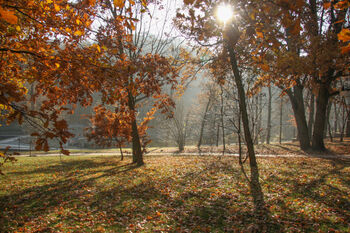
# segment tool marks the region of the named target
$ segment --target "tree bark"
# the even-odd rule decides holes
[[[122,145],[120,144],[119,143],[119,147],[121,155],[121,161],[125,160],[124,159],[124,157],[122,149]]]
[[[217,129],[216,142],[216,147],[220,146],[219,145],[219,141],[220,129],[220,124],[218,121],[217,125]]]
[[[230,60],[232,70],[233,70],[235,82],[237,87],[239,99],[239,104],[243,125],[244,134],[248,153],[251,177],[250,178],[250,187],[255,209],[256,214],[260,217],[266,216],[267,212],[265,207],[264,196],[260,185],[259,178],[259,172],[255,154],[253,141],[249,127],[249,120],[247,112],[246,104],[245,99],[245,93],[244,88],[242,82],[242,78],[239,71],[237,63],[236,56],[233,46],[235,43],[234,38],[235,38],[233,33],[239,33],[234,28],[230,28],[227,44]]]
[[[254,121],[253,119],[253,123],[255,126],[255,130],[252,131],[255,131],[254,136],[255,136],[254,139],[254,144],[257,145],[259,144],[259,129],[260,131],[259,126],[259,94],[257,94],[255,98],[255,120],[253,117]]]
[[[283,97],[281,97],[280,104],[280,120],[279,124],[280,122],[279,129],[279,144],[283,143],[282,142],[282,137],[283,123],[282,125],[283,121]]]
[[[345,133],[346,137],[350,137],[350,119],[348,116],[347,121],[346,126],[347,124],[346,131],[346,135]]]
[[[184,144],[184,138],[182,134],[179,139],[178,146],[179,152],[183,152],[184,150],[184,146],[185,142]]]
[[[331,104],[330,102],[327,107],[326,115],[326,119],[324,133],[324,138],[327,137],[327,132],[329,132],[330,125],[329,124],[330,114],[332,105]]]
[[[309,149],[310,149],[310,139],[305,114],[305,110],[303,96],[303,88],[301,85],[297,85],[292,88],[293,89],[289,89],[288,88],[287,93],[290,99],[296,122],[297,128],[298,139],[300,144],[300,148],[305,151]]]
[[[312,149],[315,151],[325,151],[326,149],[324,143],[324,133],[326,121],[326,116],[329,97],[330,97],[328,89],[328,85],[324,84],[321,84],[319,88],[318,94],[316,98],[316,113],[314,127],[312,141]]]
[[[226,149],[225,136],[224,119],[224,102],[223,93],[223,89],[222,85],[220,85],[221,91],[221,106],[220,110],[221,120],[222,130],[222,134],[223,150],[223,154],[225,153]]]
[[[314,102],[315,96],[312,94],[311,95],[309,111],[308,128],[309,136],[311,139],[313,127],[314,121],[314,109],[315,111],[314,104],[315,106]]]
[[[270,144],[271,126],[271,120],[272,104],[272,99],[271,86],[269,86],[268,89],[268,108],[267,125],[266,140],[266,144]]]
[[[346,137],[350,137],[350,110],[348,106],[348,104],[347,106],[345,102],[345,106],[342,107],[345,109],[346,117],[346,126],[345,135]],[[345,125],[345,122],[344,123]]]
[[[339,120],[338,122],[339,117],[338,119],[339,110],[338,110],[336,101],[334,101],[334,111],[333,109],[334,113],[334,127],[333,131],[334,129],[333,133],[336,138],[336,135],[338,131],[338,124]]]
[[[135,112],[135,102],[134,98],[130,92],[128,94],[128,103],[131,113],[132,111],[133,116],[131,117],[132,135],[132,149],[133,159],[133,163],[135,163],[139,166],[144,165],[143,156],[140,139],[138,131],[137,122]]]

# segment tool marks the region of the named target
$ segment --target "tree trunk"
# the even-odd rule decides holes
[[[137,123],[135,118],[133,121],[132,119],[132,137],[133,155],[133,163],[135,163],[139,166],[143,165],[144,163],[143,159],[143,155],[141,147],[141,144],[137,127]]]
[[[343,142],[344,136],[345,125],[346,121],[345,114],[345,107],[344,105],[340,105],[342,106],[342,124],[340,128],[340,142]]]
[[[346,129],[346,135],[345,133],[346,137],[350,137],[350,118],[348,115],[346,126],[347,124]]]
[[[270,144],[271,126],[271,120],[272,104],[272,99],[271,86],[268,86],[268,108],[267,125],[266,140],[266,144]]]
[[[326,119],[324,133],[324,138],[327,137],[327,132],[331,131],[330,130],[330,126],[331,127],[329,123],[331,108],[332,107],[331,102],[329,105],[328,103],[326,115]]]
[[[309,111],[308,128],[309,136],[311,139],[312,133],[312,132],[314,121],[314,109],[315,111],[314,104],[314,100],[315,98],[313,94],[311,94],[310,105]]]
[[[198,143],[197,145],[199,151],[200,149],[200,147],[202,143],[202,141],[204,129],[206,118],[207,113],[209,109],[210,103],[210,95],[205,109],[205,110],[202,120],[201,125],[199,139]]]
[[[324,143],[324,133],[326,121],[326,116],[329,97],[329,93],[327,85],[323,84],[321,84],[319,88],[318,94],[316,98],[316,113],[314,126],[312,142],[312,149],[315,151],[325,151],[326,149]]]
[[[119,147],[121,155],[121,161],[125,160],[124,159],[124,157],[122,149],[122,145],[120,144],[119,143]]]
[[[283,124],[283,97],[281,97],[280,104],[280,119],[279,134],[279,144],[281,144],[282,140],[282,128],[283,130],[282,126],[283,128],[282,122]]]
[[[333,133],[336,138],[336,135],[338,131],[338,121],[339,123],[338,118],[339,110],[338,110],[336,101],[334,101],[334,111],[333,109],[334,113],[334,127],[333,131],[334,129]]]
[[[184,150],[184,143],[185,145],[183,135],[180,135],[179,143],[178,144],[178,148],[179,152],[183,152]]]
[[[225,137],[224,120],[224,105],[223,92],[223,88],[220,84],[221,92],[221,106],[220,113],[221,117],[222,133],[223,150],[223,155],[225,152],[226,148]]]
[[[306,150],[310,149],[310,140],[306,119],[305,114],[305,110],[303,96],[303,88],[301,85],[297,85],[293,87],[293,92],[291,88],[287,90],[287,93],[290,99],[296,122],[298,132],[297,132],[300,145],[300,148],[305,151]]]
[[[258,116],[259,106],[259,100],[258,93],[255,97],[255,117],[254,117],[252,122],[253,124],[253,126],[255,126],[253,130],[251,131],[254,132],[254,139],[253,141],[256,146],[259,143],[258,140],[259,131],[258,124],[259,119],[258,121],[259,115]]]
[[[346,137],[350,137],[350,110],[348,105],[346,105],[346,102],[344,108],[346,112],[346,126],[345,135]],[[345,122],[344,123],[345,125]]]
[[[131,116],[132,135],[132,149],[133,159],[133,163],[135,163],[139,166],[143,165],[144,163],[143,159],[143,155],[141,147],[140,137],[139,136],[136,118],[135,111],[135,103],[134,98],[130,92],[128,94],[128,104],[130,109],[133,114],[132,118]]]
[[[254,149],[254,145],[252,139],[249,127],[249,122],[246,105],[245,98],[245,93],[244,88],[242,82],[242,78],[238,69],[236,57],[234,49],[231,44],[236,44],[231,40],[233,40],[232,35],[228,35],[229,40],[227,44],[228,51],[229,53],[231,66],[234,74],[234,77],[238,92],[239,101],[239,105],[242,118],[244,133],[246,144],[248,151],[249,162],[251,175],[250,180],[250,187],[255,209],[255,213],[260,217],[266,217],[267,212],[265,207],[264,196],[260,185],[259,178],[259,172]],[[227,32],[231,34],[233,32]]]
[[[216,147],[220,146],[219,145],[219,141],[220,129],[220,124],[218,121],[217,125],[217,129],[216,142]]]

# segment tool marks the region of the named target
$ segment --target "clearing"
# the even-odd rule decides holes
[[[6,175],[0,177],[0,232],[162,232],[235,232],[244,231],[254,226],[255,220],[252,214],[252,204],[247,183],[240,170],[237,158],[233,157],[201,156],[145,156],[146,165],[141,167],[130,165],[130,158],[120,162],[117,156],[86,156],[54,157],[19,157],[15,164],[6,164],[3,171]],[[270,232],[290,231],[329,232],[350,232],[350,159],[302,158],[275,158],[259,157],[258,161],[260,166],[261,182],[274,227]]]

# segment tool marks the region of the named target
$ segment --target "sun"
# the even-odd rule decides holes
[[[215,15],[218,20],[219,21],[224,24],[225,24],[230,21],[233,17],[233,9],[230,5],[223,3],[217,7]]]

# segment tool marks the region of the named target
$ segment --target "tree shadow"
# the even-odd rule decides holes
[[[149,173],[146,166],[139,170],[136,165],[120,163],[116,166],[110,167],[110,161],[100,162],[96,161],[86,162],[79,165],[81,161],[74,161],[67,163],[61,179],[48,184],[36,185],[6,196],[0,196],[0,209],[5,211],[0,213],[0,232],[8,232],[11,226],[18,227],[22,226],[29,221],[34,221],[39,218],[54,215],[47,226],[47,231],[62,222],[76,224],[80,222],[94,224],[83,227],[79,231],[83,232],[102,223],[112,232],[141,231],[143,226],[147,225],[156,230],[168,232],[239,232],[243,229],[249,230],[253,229],[256,222],[251,201],[250,194],[246,190],[226,188],[215,192],[216,187],[222,188],[223,182],[221,176],[211,178],[218,173],[232,177],[228,184],[240,181],[244,182],[238,167],[232,167],[232,161],[237,162],[235,158],[224,161],[208,161],[204,160],[200,170],[195,168],[184,171],[180,174],[170,173],[158,178]],[[332,195],[321,196],[313,191],[320,183],[324,184],[328,175],[332,174],[342,176],[341,170],[350,165],[341,161],[334,161],[334,169],[328,172],[321,171],[319,178],[308,183],[302,183],[294,177],[295,173],[287,171],[280,171],[278,176],[271,176],[267,180],[279,185],[288,183],[294,188],[288,193],[281,192],[277,202],[267,197],[267,205],[277,205],[282,212],[280,217],[271,216],[270,223],[275,227],[267,230],[271,232],[292,231],[284,225],[295,226],[306,231],[312,231],[316,228],[312,224],[312,218],[306,214],[297,212],[287,205],[283,195],[314,198],[315,202],[320,202],[333,208],[345,219],[349,218],[346,208],[350,209],[349,202],[346,198],[339,203],[332,203]],[[54,168],[63,168],[55,165],[46,169],[44,175],[55,174]],[[320,224],[332,225],[327,219],[321,219]],[[72,173],[71,169],[80,169],[80,174]],[[342,194],[341,190],[331,189],[335,192]],[[350,181],[348,176],[341,180]],[[36,172],[43,172],[39,168]]]
[[[37,173],[42,173],[46,176],[55,174],[58,170],[64,172],[58,181],[42,185],[38,184],[9,195],[0,196],[0,209],[5,211],[0,212],[0,232],[8,232],[12,224],[21,227],[26,222],[48,215],[53,212],[57,212],[60,207],[69,205],[74,202],[79,203],[86,203],[80,197],[87,195],[95,188],[95,181],[100,178],[108,176],[112,176],[126,173],[138,167],[134,164],[126,164],[113,167],[109,169],[101,170],[86,170],[89,168],[104,168],[108,162],[100,162],[84,160],[66,162],[60,165],[49,166],[45,168],[41,168],[26,172],[19,172],[14,174],[21,175],[25,175]],[[52,221],[50,225],[58,224],[61,220],[58,217],[57,221]],[[80,173],[76,175],[73,170],[79,169]]]
[[[282,144],[284,145],[279,144],[275,144],[273,145],[284,150],[295,154],[299,154],[301,153],[303,154],[307,152],[304,152],[299,149],[295,145],[291,144]],[[297,148],[293,149],[290,147],[288,147],[289,146],[287,145],[292,146]]]
[[[283,194],[284,197],[288,196],[290,197],[310,200],[317,205],[322,205],[327,206],[327,208],[341,218],[345,220],[344,224],[350,221],[350,201],[348,197],[348,192],[328,184],[327,179],[328,177],[335,176],[342,181],[340,182],[350,190],[350,175],[341,172],[344,168],[350,167],[350,161],[346,159],[347,160],[328,158],[327,159],[333,167],[330,171],[319,171],[320,175],[311,181],[308,182],[291,175],[296,174],[289,171],[280,171],[278,175],[274,175],[265,180],[275,184],[289,184],[291,188],[289,192]],[[289,208],[282,199],[278,199],[279,205],[283,211],[287,211],[289,212],[288,216],[292,216],[286,221],[293,221],[294,218],[298,220],[297,224],[303,223],[305,225],[302,226],[304,230],[313,230],[315,226],[306,224],[309,222],[313,222],[319,225],[326,225],[331,226],[332,222],[326,218],[319,218],[316,223],[312,217],[305,213],[296,213],[295,210]],[[305,176],[311,175],[306,173]]]

